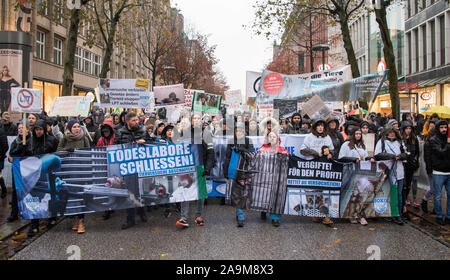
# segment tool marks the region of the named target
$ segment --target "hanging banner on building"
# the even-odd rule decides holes
[[[11,112],[32,113],[41,113],[41,89],[16,88],[12,88],[11,91]]]
[[[185,102],[184,89],[184,85],[182,84],[179,84],[175,85],[161,86],[155,87],[153,88],[154,92],[155,104],[157,106],[162,106],[180,104],[184,104]]]
[[[136,87],[136,79],[99,79],[99,87],[100,103],[102,107],[111,108],[149,108],[151,103],[149,91],[141,88]]]
[[[389,161],[374,162],[376,163],[366,162],[359,162],[353,171],[349,184],[345,185],[341,190],[340,209],[340,218],[362,218],[385,217],[398,216],[399,213],[396,181],[391,171],[393,162]]]
[[[90,109],[90,102],[88,98],[84,96],[66,96],[62,97],[56,97],[48,116],[54,117],[58,116],[65,117],[75,117],[79,116],[83,117],[87,117],[89,113]]]
[[[196,111],[200,111],[213,114],[219,113],[222,96],[208,93],[195,92],[193,100],[193,110]]]
[[[19,211],[24,219],[37,219],[73,215],[163,204],[195,200],[206,197],[206,183],[203,175],[203,166],[193,163],[198,161],[198,152],[191,150],[189,145],[177,145],[161,146],[147,145],[136,147],[133,143],[102,148],[97,148],[67,152],[59,152],[38,157],[14,158],[13,163],[13,174],[17,191]]]
[[[11,89],[17,87],[22,87],[22,67],[23,51],[15,49],[0,49],[0,68],[1,73],[0,101],[0,109],[1,113],[6,111],[10,111],[11,99]]]

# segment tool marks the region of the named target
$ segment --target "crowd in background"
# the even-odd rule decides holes
[[[447,120],[441,119],[436,115],[424,117],[420,114],[403,114],[400,121],[394,119],[391,115],[370,113],[366,117],[344,114],[345,120],[340,120],[335,118],[311,120],[308,115],[303,115],[299,112],[286,119],[277,119],[269,117],[258,120],[249,112],[237,113],[231,116],[223,110],[217,115],[183,112],[177,122],[170,123],[157,114],[138,114],[124,111],[119,114],[105,114],[80,118],[48,117],[45,112],[38,114],[29,114],[26,122],[12,123],[8,112],[4,112],[1,117],[0,134],[0,164],[1,169],[9,146],[5,136],[17,136],[10,146],[10,158],[41,155],[58,151],[71,151],[78,149],[128,143],[147,144],[157,143],[172,144],[182,139],[189,138],[202,149],[202,164],[205,168],[204,176],[208,176],[214,164],[213,136],[233,136],[228,146],[225,167],[225,177],[231,181],[236,177],[228,169],[233,153],[241,153],[254,150],[277,153],[290,153],[281,147],[280,134],[306,134],[300,152],[303,158],[308,160],[321,158],[346,162],[389,160],[396,161],[396,174],[398,190],[397,198],[401,215],[392,219],[400,226],[409,216],[405,206],[421,207],[424,211],[428,211],[428,201],[434,196],[434,210],[439,224],[450,223],[450,143]],[[417,197],[417,171],[421,161],[420,156],[423,156],[430,182],[430,189],[423,198]],[[137,212],[143,222],[147,221],[144,209],[127,209],[127,218],[122,230],[135,226],[135,216]],[[176,225],[180,227],[188,227],[189,202],[185,202],[180,205],[181,216]],[[80,233],[85,232],[85,215],[76,215],[72,229]],[[15,191],[13,191],[11,214],[7,221],[12,222],[18,219],[19,213]],[[195,225],[203,226],[205,222],[202,217],[203,200],[197,200]],[[242,209],[236,208],[237,225],[241,228],[244,224],[245,216]],[[349,221],[365,225],[369,222],[363,214],[359,213]],[[368,147],[364,140],[364,134],[375,133],[374,147]],[[264,146],[254,147],[250,136],[264,136]],[[447,213],[442,212],[441,199],[443,186],[447,193]],[[35,235],[39,230],[39,220],[33,220],[28,235]],[[270,212],[270,218],[275,228],[280,225],[281,216]],[[328,226],[334,223],[330,218],[313,218],[314,222],[321,222]],[[2,190],[1,197],[6,198],[6,188],[4,180],[0,178]],[[104,215],[105,220],[109,218],[113,212],[107,211]],[[56,224],[56,218],[48,219],[49,225]],[[24,127],[28,133],[24,144],[23,137]],[[420,151],[419,140],[424,142],[423,151]],[[374,150],[374,157],[369,157],[368,150]],[[267,214],[262,213],[260,218],[265,219]],[[412,200],[408,199],[412,189]],[[165,212],[171,212],[168,206]],[[202,142],[194,142],[199,138]]]

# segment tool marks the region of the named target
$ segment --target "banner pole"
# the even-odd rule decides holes
[[[27,114],[23,113],[23,126],[22,124],[23,130],[23,135],[22,144],[25,145],[26,143],[27,130],[26,125],[26,115]]]

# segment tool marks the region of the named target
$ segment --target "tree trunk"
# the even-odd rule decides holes
[[[108,41],[106,42],[106,46],[105,53],[103,58],[101,71],[99,77],[100,78],[106,78],[107,74],[110,70],[111,54],[112,56],[113,50],[113,46],[116,30],[117,22],[113,22],[112,25],[111,29],[108,35]]]
[[[345,20],[345,14],[341,13],[339,16],[341,20],[340,21],[340,25],[343,38],[344,45],[349,63],[351,66],[352,73],[352,77],[355,78],[360,77],[360,72],[353,46],[351,39],[350,32],[348,26],[348,22],[346,18]]]
[[[391,100],[392,114],[395,119],[400,120],[400,114],[398,96],[398,77],[396,67],[396,60],[390,35],[386,18],[386,7],[382,5],[381,9],[375,9],[376,19],[377,23],[378,23],[383,43],[383,50],[386,64],[388,71],[387,77],[389,82],[389,91]]]
[[[77,43],[78,31],[80,19],[80,9],[72,9],[71,14],[69,30],[67,41],[66,51],[64,61],[64,72],[63,77],[62,96],[68,96],[72,95],[72,89],[74,81],[74,65],[75,55]]]

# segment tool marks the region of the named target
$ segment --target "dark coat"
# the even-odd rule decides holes
[[[224,166],[224,175],[226,179],[228,176],[228,171],[229,165],[231,158],[233,149],[238,153],[252,152],[254,151],[254,147],[250,138],[249,137],[245,137],[245,143],[240,143],[238,144],[236,137],[234,139],[230,139],[228,145],[227,145],[225,161]]]
[[[438,131],[437,134],[430,139],[431,157],[431,162],[433,163],[432,168],[433,170],[443,172],[450,172],[450,145],[447,141],[447,135],[441,135]],[[437,124],[436,127],[440,127]]]
[[[2,123],[0,126],[4,131],[7,137],[8,136],[17,136],[18,134],[18,129],[16,125],[14,123],[10,122],[10,123],[6,125]]]
[[[127,124],[120,129],[116,135],[115,134],[114,144],[122,144],[131,143],[135,142],[139,140],[146,140],[145,137],[145,131],[143,127],[139,126],[139,128],[135,130],[129,130]]]

